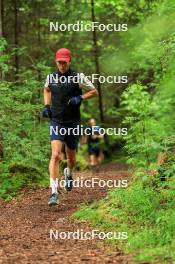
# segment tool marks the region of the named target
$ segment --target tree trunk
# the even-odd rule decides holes
[[[18,79],[17,76],[19,68],[19,63],[18,52],[17,48],[18,50],[18,44],[19,46],[18,39],[18,13],[17,0],[14,0],[14,42],[16,50],[15,53],[15,77],[16,81]]]
[[[0,37],[3,37],[4,33],[3,35],[3,0],[0,0]]]
[[[38,39],[37,40],[38,44],[37,42],[39,48],[38,51],[38,59],[40,59],[41,51],[40,53],[41,41],[41,32],[40,19],[38,19],[38,25],[37,23],[38,27],[37,33]],[[40,83],[42,78],[41,75],[41,70],[38,69],[38,80]],[[40,92],[39,95],[40,97]]]
[[[3,137],[1,131],[0,134],[0,161],[2,161],[4,155],[3,148]]]
[[[94,53],[95,65],[96,73],[97,73],[99,77],[100,75],[99,56],[98,49],[97,36],[96,32],[96,28],[94,28],[93,35],[93,49]],[[97,87],[99,95],[99,102],[100,120],[103,125],[105,121],[104,117],[103,108],[102,92],[101,89],[101,85],[99,81],[97,79]],[[96,21],[94,7],[94,0],[91,0],[91,18],[92,22],[94,22]],[[104,134],[104,140],[107,150],[109,144],[108,139],[106,134]]]
[[[95,63],[96,73],[97,73],[99,77],[100,75],[100,71],[98,55],[99,55],[98,52],[97,36],[96,32],[96,28],[94,28],[93,35],[93,47]],[[100,118],[101,122],[104,123],[103,105],[102,98],[101,85],[99,81],[97,81],[97,87],[99,94],[99,102]],[[91,16],[92,22],[95,22],[96,21],[95,17],[94,6],[94,0],[91,0]]]
[[[4,36],[4,11],[3,0],[0,0],[0,38],[3,38]],[[1,71],[0,75],[0,79],[3,80],[4,76],[4,75]]]

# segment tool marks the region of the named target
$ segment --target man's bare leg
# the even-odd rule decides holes
[[[99,164],[102,163],[103,159],[104,161],[104,156],[103,151],[100,151],[99,155],[97,159],[98,159],[98,162]]]
[[[90,162],[91,167],[92,166],[96,166],[98,163],[96,155],[92,154],[89,156]]]
[[[72,172],[72,170],[74,167],[76,163],[76,150],[73,150],[69,148],[66,146],[66,150],[67,162],[67,166]]]
[[[72,190],[73,182],[72,175],[72,171],[75,165],[76,161],[76,150],[73,150],[69,148],[66,145],[66,149],[67,163],[67,169],[66,167],[64,171],[65,179],[65,188],[67,191],[71,191]]]
[[[62,141],[57,140],[53,140],[52,142],[51,140],[51,151],[52,149],[51,157],[49,165],[50,179],[50,186],[52,190],[52,194],[58,193],[58,186],[59,168],[59,162],[61,158],[61,153],[62,143],[63,145]]]

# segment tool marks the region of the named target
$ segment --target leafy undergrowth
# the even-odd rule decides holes
[[[136,261],[146,261],[152,263],[171,263],[170,261],[175,260],[175,202],[174,198],[175,190],[175,178],[174,176],[163,182],[159,182],[154,189],[152,185],[146,185],[145,182],[140,179],[135,179],[127,189],[115,189],[110,192],[106,198],[98,202],[93,203],[91,206],[83,205],[72,217],[82,220],[89,220],[93,225],[101,230],[108,232],[114,231],[119,232],[127,232],[128,237],[127,240],[117,240],[117,245],[126,253],[134,253]],[[109,243],[116,244],[116,239],[108,240]]]
[[[40,168],[39,167],[28,164],[20,163],[13,163],[9,164],[5,163],[0,163],[0,176],[1,174],[0,181],[0,187],[1,185],[0,192],[0,197],[6,200],[10,200],[23,188],[27,186],[44,186],[48,185],[48,179],[47,170],[46,172]]]
[[[80,145],[82,146],[78,148],[78,151],[76,157],[76,170],[85,170],[89,168],[88,163],[88,154],[87,145]]]
[[[49,159],[45,160],[43,160],[43,166],[41,163],[37,165],[32,161],[30,160],[31,161],[24,160],[23,162],[15,161],[10,162],[12,163],[2,162],[0,164],[0,197],[6,200],[7,201],[11,200],[13,197],[17,195],[20,190],[27,186],[48,186],[49,184],[49,178],[48,165]],[[76,169],[79,170],[84,170],[88,168],[88,163],[86,159],[85,158],[85,151],[84,149],[80,149],[78,154],[77,157],[77,162]],[[66,160],[65,160],[60,163],[60,175],[63,175],[63,171],[67,164]]]

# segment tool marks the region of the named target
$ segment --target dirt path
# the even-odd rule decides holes
[[[40,189],[24,190],[18,198],[14,199],[9,203],[5,203],[4,201],[0,200],[0,210],[1,214],[0,219],[0,263],[20,263],[60,263],[64,264],[71,263],[112,263],[129,264],[133,263],[129,256],[125,256],[117,249],[111,252],[111,248],[98,240],[69,240],[55,239],[51,240],[49,235],[50,229],[61,231],[76,231],[81,229],[85,231],[93,230],[85,223],[81,223],[71,220],[70,217],[80,204],[80,203],[87,202],[91,203],[93,200],[105,197],[107,189],[101,188],[92,189],[88,188],[74,188],[73,192],[67,193],[61,189],[60,202],[58,206],[50,208],[47,204],[48,197],[50,192],[49,188],[46,189],[42,188]],[[78,176],[82,176],[85,178],[96,177],[104,179],[125,179],[130,176],[125,166],[119,164],[115,165],[103,165],[98,172],[94,173],[87,172],[81,173],[75,173],[75,178]]]

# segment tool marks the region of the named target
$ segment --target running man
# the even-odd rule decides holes
[[[93,118],[92,117],[89,121],[89,124],[91,128],[94,127],[95,131],[95,133],[88,136],[87,141],[88,146],[89,162],[92,168],[99,164],[103,161],[104,157],[103,153],[100,147],[100,140],[104,138],[104,135],[100,134],[98,131],[99,127],[97,126],[96,125],[96,120]]]
[[[56,59],[57,71],[48,75],[44,87],[44,102],[43,117],[49,118],[51,119],[50,124],[51,156],[49,167],[50,179],[51,195],[48,202],[49,205],[55,205],[59,203],[58,191],[59,163],[61,159],[61,152],[62,146],[65,142],[67,161],[67,166],[64,170],[65,189],[68,191],[72,191],[73,182],[72,171],[76,162],[76,151],[79,139],[79,136],[72,133],[64,135],[63,131],[68,131],[68,128],[74,128],[80,125],[80,106],[82,101],[86,100],[98,95],[97,90],[91,82],[87,79],[83,73],[78,74],[70,68],[71,60],[71,51],[65,48],[62,48],[56,51]],[[82,88],[88,90],[82,95]]]

